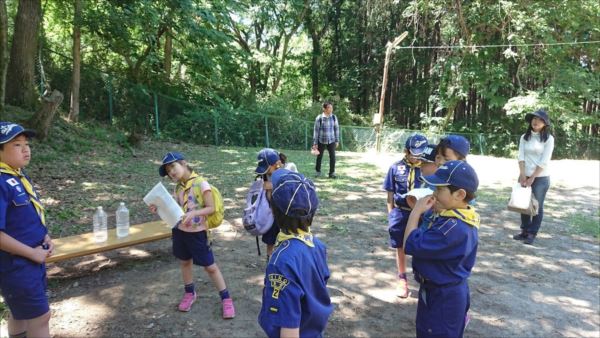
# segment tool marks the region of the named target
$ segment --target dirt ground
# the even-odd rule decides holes
[[[516,161],[471,155],[469,159],[481,177],[478,207],[482,221],[477,262],[470,280],[472,320],[465,333],[466,337],[557,337],[561,336],[600,337],[599,283],[600,279],[599,244],[596,238],[573,234],[568,223],[578,214],[598,221],[600,165],[598,161],[553,161],[552,166],[552,185],[547,197],[544,223],[534,246],[527,246],[510,238],[519,229],[519,215],[505,210],[506,200],[517,171]],[[179,267],[170,253],[170,240],[48,265],[52,315],[51,332],[56,337],[101,337],[180,336],[211,337],[264,337],[256,319],[260,308],[265,256],[257,256],[255,240],[242,229],[239,215],[247,187],[237,191],[238,202],[226,201],[226,217],[234,225],[220,228],[215,233],[214,253],[236,304],[237,316],[232,320],[221,320],[218,294],[202,269],[196,268],[195,275],[199,298],[189,313],[180,313],[176,309],[182,290]],[[385,172],[393,157],[340,152],[338,171],[345,183],[319,188],[322,203],[312,230],[328,247],[330,275],[329,289],[335,308],[326,331],[326,337],[389,337],[414,336],[418,284],[410,279],[411,296],[404,301],[394,296],[395,280],[394,252],[387,247],[385,195],[380,187]],[[317,186],[328,179],[316,179]],[[374,164],[365,169],[363,163]]]

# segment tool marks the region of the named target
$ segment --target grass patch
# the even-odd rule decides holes
[[[349,229],[344,225],[340,224],[328,223],[327,223],[322,225],[322,228],[329,230],[331,230],[341,234],[345,234],[349,232]]]
[[[572,213],[567,216],[567,221],[569,225],[570,232],[577,234],[591,236],[600,241],[600,211],[597,211],[597,215],[593,215],[578,213]]]

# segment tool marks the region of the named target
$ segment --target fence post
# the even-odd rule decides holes
[[[270,148],[269,136],[268,127],[268,116],[265,115],[264,117],[265,121],[265,129],[266,147],[269,148]]]
[[[308,144],[308,122],[304,122],[304,126],[305,142],[305,150],[307,150],[309,149]]]
[[[108,95],[109,115],[109,121],[112,125],[113,109],[113,105],[112,86],[112,79],[113,78],[109,77],[108,81],[108,85],[107,87],[108,91]]]
[[[340,150],[344,149],[343,140],[343,136],[342,138],[343,133],[342,131],[342,127],[340,124],[339,128],[339,132],[340,144]]]
[[[154,104],[155,119],[156,129],[156,135],[159,136],[160,136],[159,123],[159,116],[158,101],[156,92],[153,92]]]
[[[217,146],[219,145],[218,134],[218,120],[217,116],[213,111],[214,125],[214,130],[215,146]]]
[[[483,143],[483,137],[481,133],[479,133],[478,136],[479,140],[480,154],[480,155],[484,155],[483,150],[482,141]]]

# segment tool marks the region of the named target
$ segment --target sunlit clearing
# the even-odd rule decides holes
[[[99,189],[99,183],[97,182],[82,182],[81,185],[82,186],[84,191],[86,191],[94,189]]]
[[[591,303],[586,300],[578,299],[566,296],[551,296],[547,295],[542,292],[538,291],[533,291],[531,296],[532,300],[540,303],[558,305],[563,311],[567,311],[580,314],[583,313],[594,313],[598,310],[591,308]]]

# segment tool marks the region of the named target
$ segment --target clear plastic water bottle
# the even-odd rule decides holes
[[[103,210],[102,206],[99,206],[96,211],[93,217],[93,230],[95,242],[98,243],[105,242],[108,236],[107,229],[107,215]]]
[[[116,212],[116,233],[119,238],[125,237],[129,235],[129,229],[130,225],[129,218],[129,211],[126,207],[124,202],[121,202]]]

